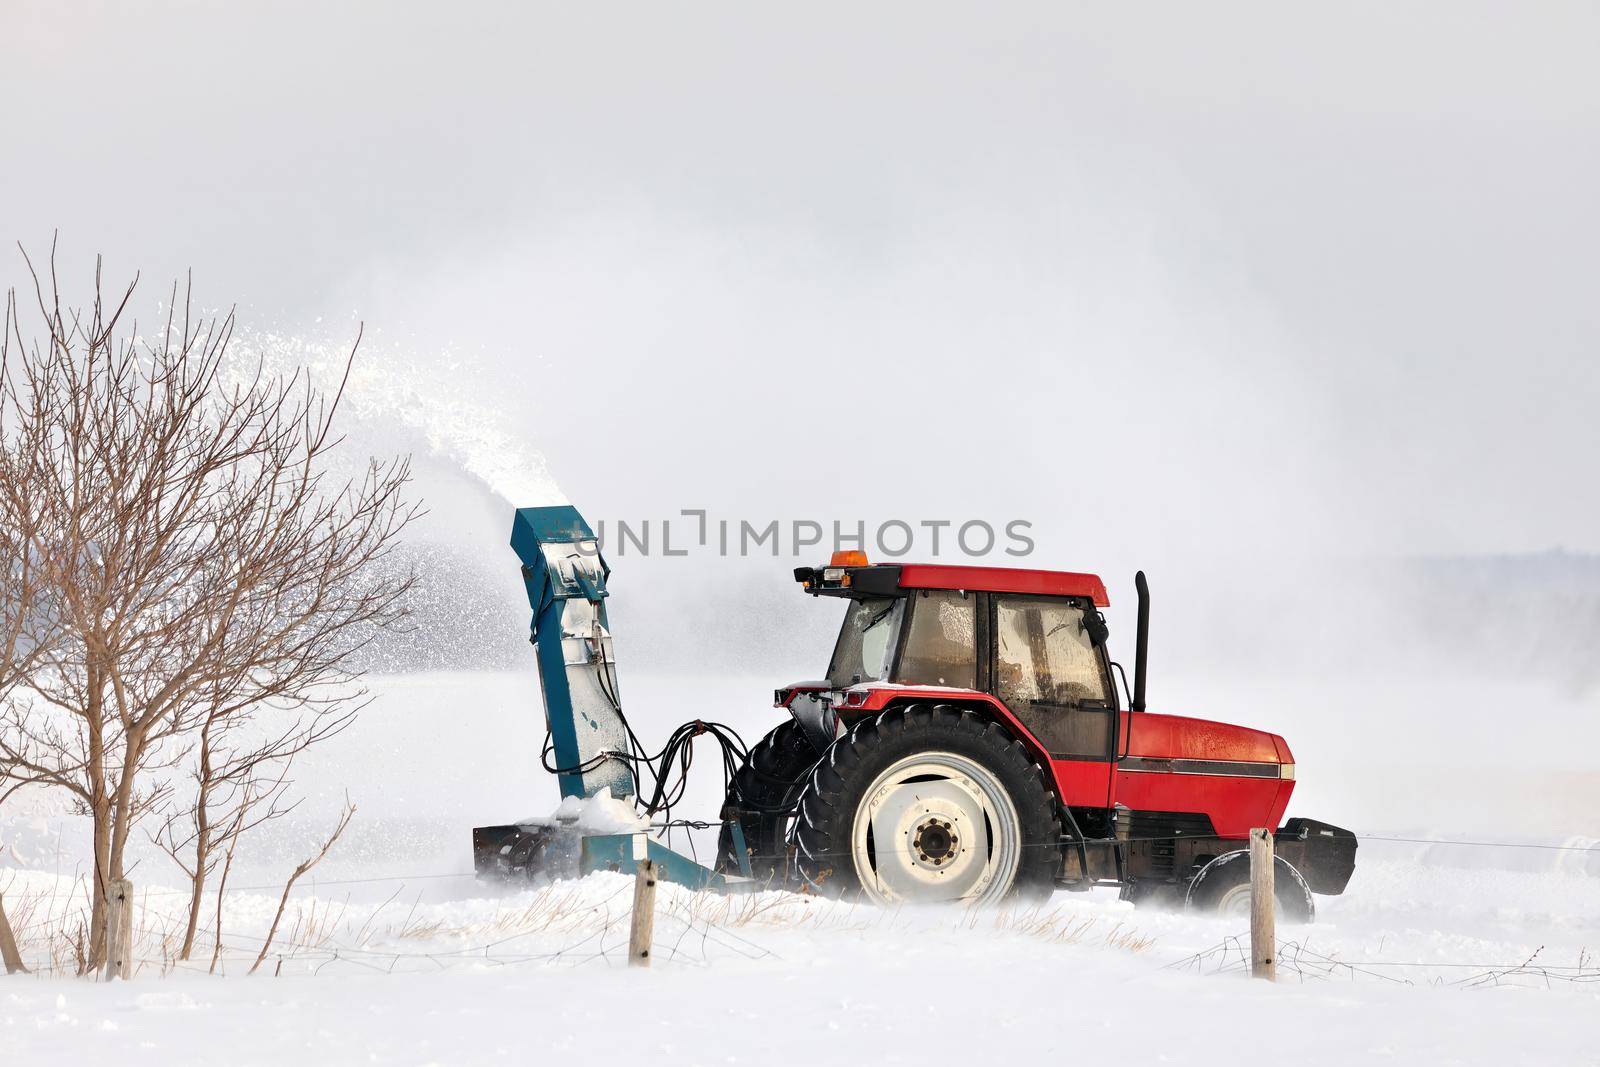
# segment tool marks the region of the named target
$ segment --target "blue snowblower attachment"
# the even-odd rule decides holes
[[[623,801],[630,812],[636,788],[628,725],[622,714],[615,659],[606,608],[610,570],[600,552],[598,541],[578,511],[569,505],[516,510],[510,543],[520,560],[523,581],[532,610],[531,638],[538,667],[549,739],[540,761],[556,774],[563,802],[554,817],[479,828],[473,830],[475,868],[479,875],[508,878],[573,877],[601,869],[632,871],[637,860],[655,859],[664,878],[700,888],[726,888],[729,879],[671,851],[642,831],[607,832],[604,804]],[[584,819],[585,810],[598,813],[599,818]]]

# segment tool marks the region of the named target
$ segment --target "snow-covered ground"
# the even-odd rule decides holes
[[[1282,980],[1273,987],[1242,975],[1238,929],[1222,921],[1131,908],[1109,892],[1059,895],[1039,910],[973,914],[948,910],[881,911],[775,892],[730,900],[666,887],[657,922],[657,959],[648,971],[624,965],[631,881],[615,874],[520,893],[491,891],[470,878],[469,827],[551,810],[555,784],[537,767],[538,691],[531,671],[384,677],[363,720],[302,768],[307,805],[249,847],[227,897],[218,977],[207,975],[213,939],[207,914],[196,960],[165,974],[184,901],[177,873],[147,847],[132,875],[139,895],[141,973],[133,983],[104,985],[43,975],[0,978],[0,1061],[110,1058],[135,1063],[468,1063],[627,1054],[662,1063],[970,1062],[1014,1056],[1113,1057],[1132,1062],[1236,1062],[1253,1058],[1240,1042],[1266,1042],[1286,1062],[1600,1063],[1592,1022],[1600,1003],[1600,854],[1590,851],[1596,783],[1576,756],[1556,776],[1486,770],[1494,753],[1443,739],[1431,767],[1361,757],[1369,748],[1402,753],[1425,740],[1392,710],[1334,692],[1258,682],[1245,702],[1192,685],[1193,712],[1281,729],[1294,744],[1303,782],[1291,811],[1338,822],[1367,835],[1347,894],[1321,899],[1315,926],[1283,930]],[[70,961],[42,936],[76,911],[84,829],[45,797],[12,800],[0,817],[0,889],[29,959],[41,971]],[[646,739],[695,714],[726,720],[753,739],[775,714],[762,700],[773,679],[716,681],[624,675],[625,696]],[[296,893],[274,949],[255,977],[247,977],[287,871],[331,821],[347,789],[360,810],[348,836]],[[1441,693],[1436,682],[1426,691],[1468,724],[1504,711],[1511,694],[1476,684]],[[714,816],[720,783],[708,759],[679,814]],[[1442,845],[1381,837],[1491,840],[1567,848]],[[1363,743],[1367,730],[1385,730],[1386,745]],[[1400,704],[1423,696],[1384,686]],[[1351,709],[1336,729],[1324,720]]]
[[[10,1063],[112,1057],[127,1063],[474,1063],[627,1051],[661,1063],[918,1063],[935,1054],[958,1064],[1011,1056],[1115,1056],[1131,1062],[1239,1062],[1242,1040],[1265,1042],[1292,1062],[1595,1063],[1596,986],[1569,983],[1573,969],[1490,978],[1486,964],[1519,965],[1537,949],[1541,964],[1578,968],[1600,910],[1600,883],[1577,876],[1478,874],[1464,881],[1397,863],[1369,865],[1349,896],[1330,905],[1313,931],[1284,931],[1307,950],[1286,949],[1282,982],[1271,987],[1242,976],[1236,952],[1203,956],[1241,932],[1223,922],[1139,911],[1105,897],[1060,896],[1043,910],[1017,913],[882,912],[774,893],[730,902],[667,888],[658,913],[656,963],[644,972],[624,965],[631,879],[599,874],[578,884],[496,898],[472,893],[441,903],[346,904],[331,895],[278,977],[271,957],[256,978],[239,978],[254,955],[249,931],[264,924],[274,902],[265,894],[241,894],[230,903],[228,979],[181,970],[158,981],[155,964],[135,982],[109,985],[12,977],[0,989],[0,1030]]]

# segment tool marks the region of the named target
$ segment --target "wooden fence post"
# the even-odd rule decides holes
[[[119,977],[125,980],[131,979],[134,967],[132,948],[133,920],[133,890],[131,880],[119,879],[109,882],[107,895],[108,903],[107,953],[103,977],[107,981]]]
[[[3,896],[0,896],[0,958],[3,958],[6,974],[29,973],[23,963],[11,928],[4,909]]]
[[[657,880],[657,869],[653,861],[647,859],[639,863],[635,889],[630,936],[629,959],[630,966],[649,966],[653,931],[653,925]]]
[[[1251,924],[1251,976],[1275,981],[1276,965],[1274,854],[1272,831],[1266,828],[1254,828],[1250,832]]]

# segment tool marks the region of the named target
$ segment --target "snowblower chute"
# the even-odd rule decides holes
[[[620,800],[634,795],[634,785],[626,764],[608,757],[628,750],[605,602],[609,572],[592,531],[574,507],[520,508],[515,515],[511,544],[522,563],[522,575],[533,614],[530,628],[542,685],[546,719],[562,797],[592,797],[606,791]]]
[[[574,507],[557,506],[517,509],[511,538],[533,614],[530,629],[540,676],[548,738],[540,757],[545,769],[557,775],[563,803],[552,817],[473,829],[475,868],[480,875],[522,878],[577,876],[595,870],[632,870],[634,863],[647,857],[657,862],[664,878],[700,888],[724,888],[733,880],[674,852],[649,836],[649,822],[634,811],[637,756],[621,708],[615,658],[606,611],[608,568],[592,530]]]

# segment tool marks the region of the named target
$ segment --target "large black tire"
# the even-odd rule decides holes
[[[749,756],[729,784],[725,802],[725,820],[737,813],[753,878],[774,885],[784,882],[787,864],[786,835],[801,781],[816,762],[819,755],[797,722],[791,718],[778,725],[750,750]],[[728,874],[742,874],[731,827],[725,822],[719,835],[716,869]]]
[[[913,757],[951,754],[979,766],[1001,785],[1016,815],[1015,868],[991,877],[981,899],[1013,898],[1040,899],[1052,892],[1060,863],[1061,829],[1055,803],[1040,769],[1020,743],[1000,726],[969,711],[949,706],[917,705],[892,709],[857,722],[816,766],[801,793],[795,831],[796,863],[803,880],[818,892],[835,897],[887,901],[880,870],[861,871],[852,841],[856,816],[878,778]],[[947,853],[952,864],[988,861],[974,852],[969,859],[954,849]],[[990,827],[986,855],[992,859],[998,831]],[[869,863],[883,863],[872,845],[864,859]],[[977,834],[962,847],[973,847]]]
[[[1189,884],[1185,904],[1187,910],[1203,914],[1249,919],[1250,858],[1247,849],[1223,854],[1209,862]],[[1277,918],[1286,924],[1297,925],[1312,923],[1315,910],[1310,890],[1301,874],[1283,857],[1274,857],[1274,892]]]

